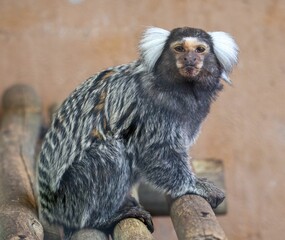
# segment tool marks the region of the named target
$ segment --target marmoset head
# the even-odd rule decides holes
[[[141,41],[140,48],[142,59],[150,71],[159,72],[160,75],[164,73],[173,77],[189,80],[197,80],[205,78],[208,75],[213,75],[217,78],[221,78],[230,83],[228,76],[234,66],[237,62],[238,52],[238,46],[230,35],[224,32],[206,32],[200,29],[191,28],[187,27],[174,29],[170,32],[164,29],[152,27],[146,30]]]

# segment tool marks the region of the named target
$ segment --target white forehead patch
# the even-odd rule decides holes
[[[213,45],[214,52],[216,56],[221,64],[224,70],[221,77],[226,81],[230,83],[230,79],[228,78],[228,74],[232,71],[233,67],[237,64],[238,60],[238,55],[239,49],[236,43],[230,34],[223,32],[208,32],[208,34],[212,37]]]
[[[199,39],[195,37],[185,37],[181,40],[186,42],[188,42],[186,41],[195,43],[199,44],[203,43],[206,44],[206,43]]]
[[[144,33],[140,42],[140,46],[139,47],[141,55],[146,65],[150,71],[152,70],[159,57],[160,57],[167,39],[170,33],[170,32],[161,28],[153,27],[149,27]]]
[[[200,39],[199,39],[195,37],[184,37],[182,40],[182,41],[184,45],[188,50],[192,50],[196,49],[198,45],[202,45],[207,48],[208,48],[208,44]]]
[[[184,36],[183,41],[187,41],[198,42],[198,39],[195,37],[185,37]]]

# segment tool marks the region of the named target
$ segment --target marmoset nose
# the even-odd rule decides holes
[[[193,55],[188,55],[184,57],[185,64],[188,65],[192,65],[196,63],[197,61],[197,56]]]

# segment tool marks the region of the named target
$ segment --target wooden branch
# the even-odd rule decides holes
[[[40,112],[40,103],[39,99],[33,90],[29,87],[22,85],[16,85],[5,92],[2,100],[3,104],[3,118],[1,123],[0,140],[0,231],[1,239],[43,239],[43,229],[37,217],[36,204],[33,187],[34,175],[34,151],[39,132],[41,119]]]
[[[208,203],[202,197],[195,195],[186,195],[177,199],[171,203],[170,211],[170,215],[177,235],[179,240],[225,240],[227,239],[224,232],[220,226],[217,220],[213,211]]]
[[[166,200],[164,194],[158,191],[150,186],[146,184],[141,184],[139,187],[139,196],[140,202],[144,207],[148,211],[153,215],[158,215],[162,216],[162,215],[166,216],[169,215],[169,208]],[[192,162],[193,167],[198,177],[206,178],[215,183],[220,189],[225,189],[223,162],[221,160],[213,159],[193,159]],[[227,203],[226,199],[214,210],[215,214],[225,214],[227,211]]]
[[[154,238],[147,228],[144,223],[143,224],[140,220],[133,218],[129,218],[121,221],[117,224],[114,230],[113,236],[113,240],[154,240]]]
[[[100,231],[95,229],[83,229],[73,234],[71,240],[107,240],[109,239],[107,235]]]

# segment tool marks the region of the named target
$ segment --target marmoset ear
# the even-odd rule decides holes
[[[151,71],[156,63],[158,59],[161,55],[164,48],[166,42],[170,33],[170,32],[161,28],[153,27],[149,27],[144,33],[140,42],[140,46],[139,47],[141,56],[149,70]]]
[[[220,77],[228,83],[231,84],[231,81],[228,76],[229,74],[237,63],[238,59],[238,55],[239,49],[235,41],[230,34],[223,32],[208,32],[208,34],[212,37],[213,45],[214,52],[216,56],[223,68],[223,71]]]

